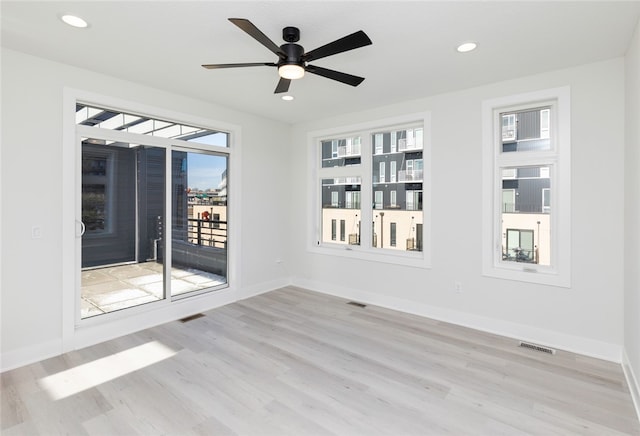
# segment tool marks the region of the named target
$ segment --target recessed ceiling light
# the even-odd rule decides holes
[[[290,95],[285,95],[281,97],[282,99],[282,100],[286,101],[290,101],[294,100],[294,97]]]
[[[73,27],[80,28],[84,28],[88,27],[88,23],[83,19],[79,17],[72,15],[63,15],[62,17],[61,15],[61,20],[67,24]]]
[[[464,53],[472,51],[476,49],[478,45],[474,42],[466,42],[459,45],[456,50],[461,53]]]

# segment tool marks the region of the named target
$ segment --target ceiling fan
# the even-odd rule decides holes
[[[303,77],[305,72],[315,74],[353,86],[358,86],[365,78],[308,64],[308,62],[372,44],[368,36],[361,30],[310,51],[306,53],[301,45],[296,44],[300,37],[300,30],[295,27],[285,27],[282,32],[285,43],[279,47],[247,19],[237,18],[229,18],[230,21],[278,56],[278,61],[274,63],[268,62],[221,64],[206,64],[201,66],[208,69],[213,69],[260,66],[278,67],[278,71],[280,78],[274,93],[283,93],[288,91],[291,81]]]

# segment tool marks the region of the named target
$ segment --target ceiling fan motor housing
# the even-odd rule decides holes
[[[299,65],[304,68],[304,63],[302,59],[304,52],[304,48],[297,44],[291,43],[280,45],[281,50],[285,53],[285,56],[278,61],[278,66],[285,65],[293,65],[291,64]]]

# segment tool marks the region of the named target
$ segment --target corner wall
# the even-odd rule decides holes
[[[640,249],[640,21],[627,51],[625,63],[626,126],[625,168],[625,229],[624,236],[625,244],[624,251],[625,255],[624,334],[624,347],[623,364],[636,406],[636,410],[640,419],[640,257],[638,253]]]
[[[431,111],[431,127],[432,160],[431,165],[432,269],[421,269],[311,253],[306,248],[313,235],[308,227],[311,210],[297,206],[291,209],[293,231],[296,236],[292,248],[293,283],[300,286],[398,309],[613,361],[620,362],[623,338],[623,257],[624,147],[624,59],[618,59],[502,82],[487,86],[412,101],[359,113],[294,126],[292,179],[308,182],[294,186],[293,198],[305,198],[310,189],[307,132],[344,126],[424,111]],[[572,285],[569,289],[486,277],[482,275],[482,140],[481,105],[484,100],[569,85],[571,94],[572,176],[571,246]],[[462,284],[462,293],[455,291],[455,282]]]

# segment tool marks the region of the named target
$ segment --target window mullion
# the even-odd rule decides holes
[[[361,194],[362,198],[361,205],[362,222],[361,229],[361,246],[366,249],[370,249],[372,245],[372,237],[373,233],[371,224],[373,220],[373,212],[371,207],[373,195],[372,182],[372,165],[373,145],[370,132],[364,132],[362,135],[362,160],[361,167],[362,175]]]

